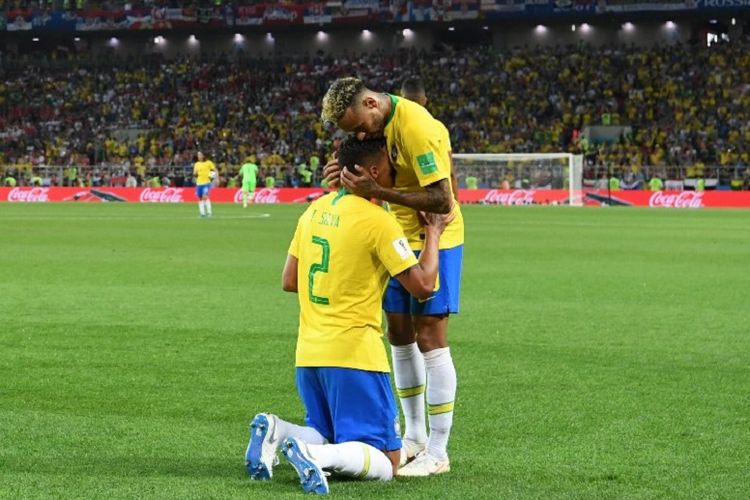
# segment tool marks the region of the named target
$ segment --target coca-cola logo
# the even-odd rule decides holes
[[[183,193],[183,188],[169,188],[159,189],[145,188],[140,195],[140,202],[161,203],[181,203],[184,201],[182,193]]]
[[[484,197],[481,202],[488,204],[511,205],[528,205],[534,202],[535,190],[522,190],[506,191],[496,190],[492,189]]]
[[[278,195],[281,189],[275,188],[264,188],[259,190],[255,192],[254,203],[279,203]]]
[[[7,202],[49,202],[48,196],[49,188],[43,188],[39,187],[31,188],[25,188],[17,187],[12,189],[8,194]]]
[[[688,208],[699,208],[703,207],[703,192],[687,191],[679,193],[665,193],[661,191],[656,191],[651,196],[649,202],[650,207]]]

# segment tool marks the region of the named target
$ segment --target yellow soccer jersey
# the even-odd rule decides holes
[[[342,367],[381,372],[390,372],[382,337],[381,316],[382,300],[389,274],[393,276],[418,263],[417,259],[409,247],[402,230],[391,214],[361,197],[341,191],[328,194],[313,202],[300,218],[288,253],[298,258],[298,295],[300,306],[300,323],[296,354],[296,367]]]
[[[448,133],[444,125],[433,117],[425,108],[416,103],[390,95],[392,106],[391,114],[386,122],[385,133],[390,159],[396,169],[395,190],[410,192],[423,190],[425,186],[444,179],[450,180],[451,168],[451,147]],[[394,204],[390,204],[391,210],[406,234],[411,248],[415,250],[422,250],[424,234],[414,209]],[[458,204],[454,203],[455,218],[445,230],[440,239],[440,249],[452,248],[464,243],[464,229],[462,213]]]
[[[196,184],[199,185],[209,184],[212,180],[210,176],[210,172],[216,170],[214,163],[210,160],[203,161],[197,161],[194,165],[193,173],[196,178]]]

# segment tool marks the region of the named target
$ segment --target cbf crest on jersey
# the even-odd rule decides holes
[[[392,145],[390,153],[390,158],[393,163],[394,163],[397,161],[398,155],[398,151],[395,145],[396,144]]]

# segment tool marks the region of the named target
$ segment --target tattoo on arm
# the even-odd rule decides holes
[[[408,192],[404,192],[388,190],[382,198],[386,201],[393,203],[428,212],[443,213],[449,213],[451,206],[452,196],[448,179],[443,179],[425,187],[424,191]]]

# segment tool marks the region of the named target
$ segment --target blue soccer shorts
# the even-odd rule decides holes
[[[305,424],[315,429],[332,444],[353,441],[363,442],[383,451],[393,451],[401,448],[398,412],[392,390],[389,374],[348,368],[328,367],[297,367],[296,372],[297,389],[306,410]]]
[[[390,278],[383,300],[383,308],[386,313],[394,313],[418,315],[435,315],[454,314],[459,312],[459,302],[463,249],[463,244],[452,248],[439,250],[439,287],[428,300],[421,301],[411,296],[396,278]]]
[[[211,185],[210,182],[209,184],[205,184],[197,185],[196,188],[196,196],[201,200],[204,196],[208,196]]]

